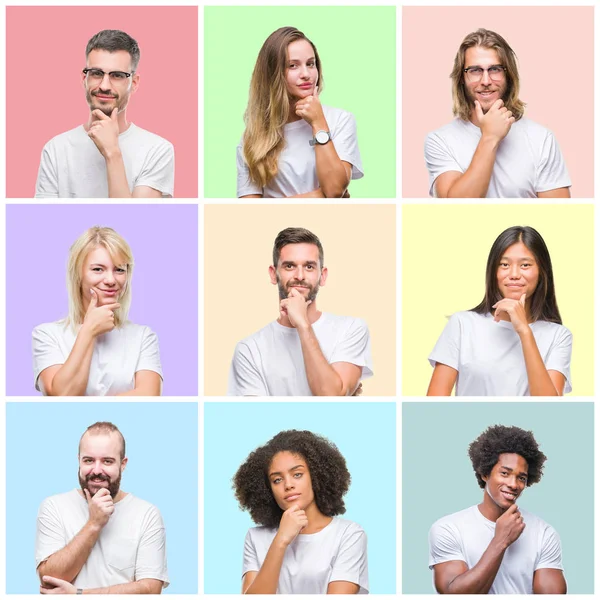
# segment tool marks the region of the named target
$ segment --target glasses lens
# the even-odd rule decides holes
[[[87,76],[92,79],[102,79],[105,73],[101,70],[95,69],[89,69],[87,72]]]
[[[115,71],[110,73],[110,76],[111,80],[121,82],[127,79],[128,74],[124,72],[119,71]]]
[[[481,79],[483,71],[481,68],[471,68],[467,70],[467,76],[469,80],[469,81],[473,82],[478,81]]]
[[[491,67],[488,71],[488,72],[490,79],[494,80],[498,80],[503,78],[504,76],[504,69],[500,67]]]

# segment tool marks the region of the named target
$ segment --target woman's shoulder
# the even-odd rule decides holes
[[[323,105],[322,107],[326,119],[331,128],[333,126],[336,124],[345,122],[349,120],[354,120],[354,115],[350,112],[340,108],[332,107],[327,105]]]
[[[338,529],[343,530],[344,535],[350,535],[360,533],[365,533],[364,529],[357,523],[353,521],[344,518],[338,517],[334,517],[332,524]]]
[[[561,324],[549,321],[539,320],[532,324],[536,329],[545,331],[550,333],[555,336],[562,337],[572,337],[571,331],[565,326]]]
[[[66,319],[62,319],[57,321],[44,323],[36,326],[33,331],[33,335],[40,334],[44,334],[56,336],[67,330],[67,323]]]

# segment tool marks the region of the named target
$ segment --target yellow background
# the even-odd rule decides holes
[[[533,226],[544,238],[552,260],[557,300],[563,323],[573,333],[573,350],[571,368],[573,388],[570,396],[593,396],[593,334],[594,328],[593,209],[591,205],[567,205],[471,204],[467,205],[404,205],[402,215],[402,392],[406,396],[424,396],[433,370],[427,359],[451,314],[473,308],[482,300],[485,290],[485,269],[488,255],[495,238],[506,228],[517,225]]]
[[[279,316],[278,288],[270,283],[268,268],[272,261],[272,247],[278,232],[287,227],[305,227],[318,236],[324,248],[324,261],[329,271],[327,282],[320,290],[317,301],[318,310],[365,319],[371,338],[374,376],[363,383],[363,396],[391,396],[396,394],[395,372],[396,368],[396,210],[394,205],[291,205],[209,205],[205,207],[205,343],[204,348],[205,396],[217,396],[226,394],[228,372],[236,343],[265,326]]]

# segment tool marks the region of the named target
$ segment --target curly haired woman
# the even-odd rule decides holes
[[[234,478],[235,495],[242,509],[247,510],[258,527],[251,528],[246,535],[244,551],[242,592],[250,594],[298,593],[309,594],[345,594],[368,593],[367,539],[360,525],[336,516],[345,512],[343,497],[349,488],[350,476],[344,458],[335,445],[323,437],[308,431],[282,431],[264,445],[252,452],[238,470]]]

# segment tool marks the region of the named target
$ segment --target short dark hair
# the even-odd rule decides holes
[[[498,287],[497,276],[497,270],[501,259],[507,248],[516,243],[522,242],[533,254],[539,269],[539,278],[537,286],[531,297],[531,315],[534,321],[547,321],[562,324],[561,318],[556,299],[551,258],[547,247],[541,235],[534,228],[527,226],[513,226],[502,232],[494,242],[489,252],[486,269],[486,286],[484,299],[472,311],[481,314],[493,313],[493,305],[503,298]]]
[[[116,433],[121,441],[121,448],[120,459],[123,460],[126,454],[126,445],[124,437],[120,431],[117,426],[110,422],[96,422],[88,427],[82,435],[80,439],[79,448],[80,448],[83,437],[86,433],[95,434],[107,434]]]
[[[123,31],[117,30],[102,30],[93,36],[89,41],[86,48],[86,60],[91,50],[104,50],[109,52],[126,51],[131,55],[132,72],[136,72],[140,57],[140,51],[138,43],[133,38]]]
[[[524,458],[528,465],[527,487],[540,481],[543,473],[543,465],[547,458],[544,453],[540,451],[537,443],[531,431],[527,431],[515,426],[492,425],[488,428],[474,441],[470,444],[468,452],[479,486],[485,489],[485,482],[482,476],[489,476],[494,466],[498,463],[500,454],[507,453],[517,454]]]
[[[275,240],[273,248],[273,266],[277,267],[279,261],[281,250],[285,245],[293,244],[306,243],[316,245],[319,251],[319,255],[320,267],[323,268],[324,262],[324,254],[322,245],[318,237],[310,231],[304,228],[291,227],[280,231]]]
[[[280,452],[288,452],[302,457],[306,462],[310,475],[316,504],[320,512],[327,516],[334,516],[346,512],[343,497],[348,490],[351,479],[344,457],[333,443],[321,436],[308,431],[288,430],[279,433],[263,446],[253,451],[239,468],[232,480],[236,498],[241,508],[248,511],[255,524],[273,528],[278,528],[283,512],[274,499],[268,475],[268,471],[274,456]]]

